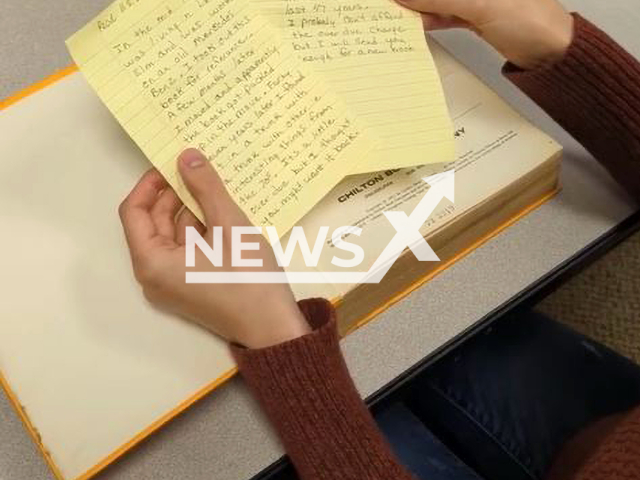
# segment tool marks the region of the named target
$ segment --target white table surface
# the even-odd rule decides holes
[[[447,342],[617,224],[633,211],[633,205],[591,157],[500,75],[501,58],[467,32],[445,32],[436,36],[444,45],[518,109],[564,145],[566,149],[563,174],[564,190],[556,197],[379,316],[376,320],[345,339],[343,346],[350,369],[362,394],[367,397]],[[244,480],[256,474],[281,456],[282,449],[240,380],[235,379],[206,398],[103,473],[99,478],[111,480],[212,480]],[[1,0],[0,5],[0,99],[71,63],[63,42],[112,0]],[[0,480],[45,480],[53,477],[5,397],[0,393]],[[571,0],[564,3],[596,22],[636,55],[640,57],[640,11],[636,0]]]

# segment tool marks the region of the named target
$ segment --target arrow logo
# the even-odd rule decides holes
[[[409,216],[401,211],[392,211],[383,213],[393,226],[397,233],[368,271],[363,283],[379,283],[402,253],[405,247],[409,247],[419,261],[440,261],[438,257],[421,234],[419,230],[431,215],[442,199],[447,198],[454,203],[454,169],[438,174],[423,178],[423,181],[429,184],[430,188]]]

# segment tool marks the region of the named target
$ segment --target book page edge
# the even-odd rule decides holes
[[[42,442],[39,434],[37,430],[30,420],[25,410],[19,401],[17,396],[13,391],[1,370],[0,372],[0,384],[14,410],[26,428],[29,435],[38,448],[50,470],[58,480],[65,480],[64,477],[46,448]]]
[[[444,271],[502,232],[557,195],[562,188],[558,185],[555,189],[543,195],[537,200],[514,215],[509,219],[474,242],[456,254],[450,259],[431,272],[420,278],[407,288],[399,292],[386,302],[357,322],[345,332],[345,337],[372,321],[375,317],[395,304],[436,276]]]

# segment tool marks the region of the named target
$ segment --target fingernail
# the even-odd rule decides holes
[[[180,156],[180,160],[183,164],[189,168],[197,168],[203,166],[207,162],[206,158],[198,149],[191,148],[182,152]]]

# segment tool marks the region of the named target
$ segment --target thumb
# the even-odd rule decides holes
[[[469,21],[477,15],[478,5],[481,3],[476,0],[396,0],[407,8],[423,13],[440,15],[445,16],[456,16]]]
[[[191,148],[182,152],[178,159],[178,168],[185,185],[200,207],[204,215],[207,226],[217,225],[220,220],[220,213],[228,210],[231,205],[236,208],[235,204],[227,190],[223,181],[206,156],[197,149]]]

